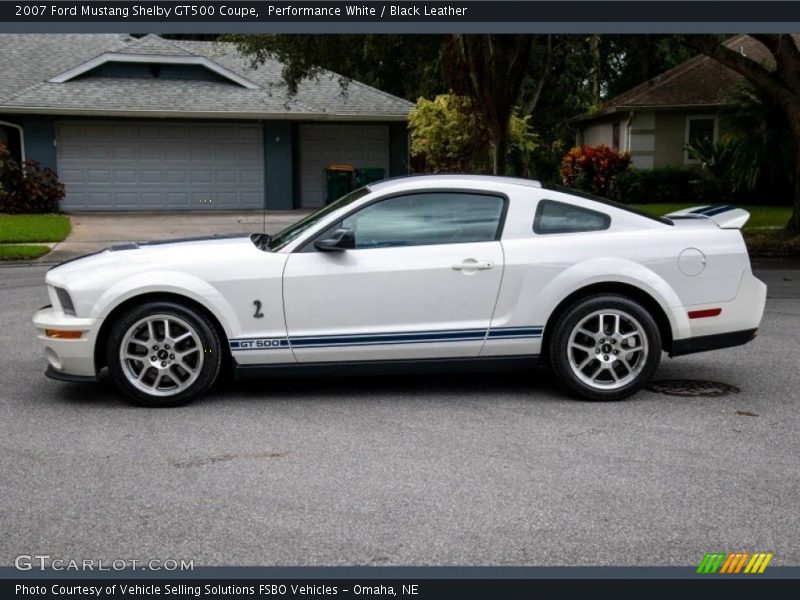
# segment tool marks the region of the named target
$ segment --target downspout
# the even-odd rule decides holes
[[[629,153],[631,152],[631,147],[630,143],[631,139],[631,125],[635,114],[634,111],[630,111],[626,120],[625,121],[625,134],[626,138],[625,143],[625,147],[623,150]]]

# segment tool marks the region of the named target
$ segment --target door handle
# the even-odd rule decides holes
[[[490,261],[478,261],[474,259],[466,259],[462,262],[452,266],[452,270],[469,271],[486,270],[494,268],[494,263]]]

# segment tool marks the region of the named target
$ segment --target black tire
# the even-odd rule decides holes
[[[185,404],[201,397],[214,383],[220,371],[222,360],[221,343],[215,328],[204,315],[179,303],[166,301],[155,301],[146,303],[127,312],[113,324],[106,350],[109,374],[115,384],[128,398],[141,405],[151,407],[170,407]],[[190,350],[196,347],[197,351],[192,351],[191,361],[203,360],[199,367],[190,371],[184,363],[176,362],[174,376],[177,382],[183,374],[188,382],[194,376],[192,383],[175,383],[175,391],[161,390],[162,395],[148,393],[129,380],[132,370],[142,363],[142,370],[152,369],[145,377],[143,387],[149,378],[155,379],[158,372],[159,360],[153,363],[154,371],[149,362],[151,353],[156,355],[150,346],[146,351],[142,361],[124,364],[120,354],[121,346],[129,330],[140,321],[157,315],[163,315],[176,319],[170,326],[179,330],[181,321],[189,326],[195,335],[188,340]],[[159,334],[157,330],[154,341],[158,343]],[[186,385],[185,389],[178,389],[180,385]],[[171,382],[169,372],[166,380]],[[134,343],[130,348],[136,348]]]
[[[647,384],[659,364],[662,350],[660,333],[656,321],[641,304],[625,296],[613,294],[599,294],[579,300],[563,312],[555,324],[549,339],[549,356],[552,367],[558,378],[571,394],[582,399],[597,401],[612,401],[624,399],[634,394]],[[614,366],[606,361],[623,360],[618,356],[623,348],[620,344],[620,336],[611,334],[613,346],[600,330],[604,326],[599,324],[597,337],[601,339],[591,343],[586,335],[581,341],[586,344],[596,343],[594,347],[584,351],[570,347],[571,336],[576,327],[598,311],[618,311],[633,318],[637,322],[646,341],[646,349],[638,355],[632,350],[636,368],[630,369],[627,363]],[[595,366],[599,374],[604,368],[608,374],[599,377],[620,377],[621,383],[600,381],[591,385],[584,379],[591,379]],[[576,371],[580,365],[572,366],[570,352],[575,363],[588,360],[582,379]],[[614,389],[605,389],[603,385],[620,385]],[[625,368],[630,381],[624,382]],[[624,343],[634,346],[636,342],[625,340]],[[608,368],[613,368],[615,372],[611,373]],[[600,340],[607,342],[600,345]],[[603,349],[610,350],[607,354]]]

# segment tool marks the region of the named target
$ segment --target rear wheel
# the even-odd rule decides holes
[[[646,309],[632,299],[618,295],[604,294],[583,299],[569,308],[555,324],[549,350],[553,368],[562,383],[575,395],[589,400],[617,400],[626,398],[640,390],[649,380],[660,362],[661,342],[658,326]]]
[[[176,303],[168,302],[151,302],[130,311],[115,323],[112,329],[107,350],[107,360],[110,375],[117,386],[131,399],[146,406],[175,406],[198,398],[210,388],[219,373],[221,362],[220,342],[214,328],[202,314]]]

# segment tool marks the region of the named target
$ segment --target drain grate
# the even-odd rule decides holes
[[[688,380],[670,379],[653,381],[645,387],[646,389],[653,392],[675,396],[686,397],[721,397],[740,392],[740,389],[732,385],[719,382],[700,380]]]

